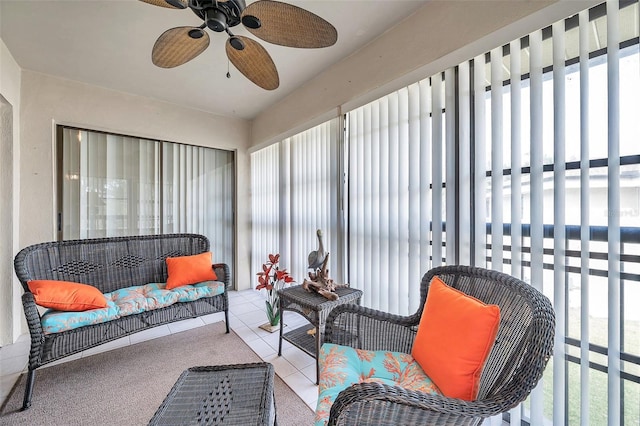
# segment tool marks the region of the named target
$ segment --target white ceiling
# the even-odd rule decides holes
[[[296,49],[274,45],[258,40],[272,56],[280,75],[280,87],[273,91],[266,91],[254,85],[231,66],[231,79],[226,78],[228,63],[224,49],[227,35],[210,32],[211,42],[207,50],[192,61],[172,69],[157,68],[151,62],[151,51],[157,37],[167,29],[180,26],[198,26],[203,22],[190,10],[165,9],[135,0],[0,0],[0,36],[21,68],[124,92],[161,100],[221,115],[250,119],[321,72],[359,49],[414,12],[428,0],[291,0],[287,2],[305,8],[331,22],[338,30],[338,42],[332,47],[321,49]],[[236,34],[254,37],[240,25],[231,30]]]

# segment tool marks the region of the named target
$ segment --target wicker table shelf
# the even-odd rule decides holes
[[[192,367],[182,373],[148,425],[252,425],[269,426],[276,425],[276,415],[274,391],[274,367],[269,363],[243,364],[200,367]]]
[[[338,305],[352,303],[359,304],[363,291],[347,287],[335,290],[339,297],[336,301],[332,301],[314,292],[306,292],[301,285],[286,288],[278,291],[282,324],[284,321],[284,312],[288,310],[297,312],[307,319],[312,325],[300,327],[284,334],[281,326],[280,331],[279,347],[278,356],[282,354],[282,341],[285,340],[307,353],[316,359],[316,383],[318,383],[319,371],[318,353],[324,337],[325,321],[330,311]],[[316,327],[315,336],[307,333]]]

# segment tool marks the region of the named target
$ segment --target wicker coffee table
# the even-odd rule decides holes
[[[148,425],[263,425],[268,426],[277,425],[274,392],[274,368],[269,362],[245,364],[198,367],[190,368],[183,372]]]
[[[282,343],[283,339],[304,351],[316,359],[316,384],[318,384],[319,376],[319,368],[318,353],[323,340],[326,319],[330,311],[335,307],[342,304],[359,304],[363,291],[349,287],[339,288],[335,291],[339,297],[336,301],[332,301],[314,292],[308,292],[299,285],[295,285],[278,291],[281,316],[281,321],[284,325],[284,311],[288,310],[297,312],[306,318],[311,324],[306,327],[300,327],[284,334],[281,326],[280,331],[278,356],[282,354]],[[315,327],[315,333],[310,333]]]

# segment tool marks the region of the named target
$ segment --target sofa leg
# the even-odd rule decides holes
[[[26,410],[30,407],[32,394],[35,378],[35,370],[29,370],[27,374],[27,380],[25,390],[24,398],[23,402],[22,411]]]
[[[229,326],[229,319],[228,308],[224,311],[225,313],[225,317],[226,331],[227,335],[230,331]]]

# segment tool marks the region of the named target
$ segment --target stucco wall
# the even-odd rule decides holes
[[[237,169],[237,236],[236,247],[237,268],[235,272],[236,283],[240,289],[249,288],[250,281],[249,270],[250,212],[241,206],[249,206],[249,159],[247,153],[247,146],[249,139],[249,124],[246,120],[223,117],[154,100],[24,70],[22,77],[21,140],[22,161],[20,175],[22,189],[20,199],[22,215],[19,231],[19,243],[21,247],[36,243],[55,239],[54,134],[55,124],[63,124],[142,137],[236,151]]]
[[[19,112],[20,104],[21,73],[19,67],[1,39],[0,40],[0,91],[1,99],[0,122],[0,197],[0,346],[11,343],[18,337],[22,328],[22,310],[20,302],[21,289],[13,271],[13,257],[19,246],[17,239],[17,229],[19,221],[19,209],[17,199],[19,192],[19,160],[20,120]]]

